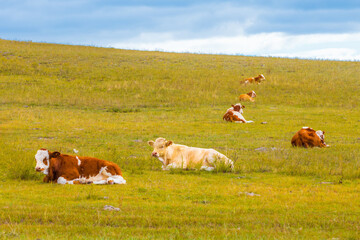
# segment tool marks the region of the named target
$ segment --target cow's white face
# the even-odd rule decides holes
[[[320,130],[319,130],[317,131],[316,132],[316,133],[323,142],[324,140],[324,132]]]
[[[157,158],[165,165],[164,158],[165,160],[166,148],[172,144],[172,141],[167,141],[166,139],[162,138],[158,138],[154,141],[148,141],[148,144],[155,149],[153,150],[152,155],[152,156]]]
[[[254,98],[256,97],[256,95],[255,91],[252,91],[251,93],[251,97]]]
[[[49,158],[49,154],[48,150],[42,149],[40,150],[38,150],[35,156],[36,164],[35,170],[38,172],[41,172],[45,174],[46,176],[48,173],[48,171],[50,163]]]

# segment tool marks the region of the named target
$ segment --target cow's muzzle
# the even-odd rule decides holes
[[[152,152],[152,157],[158,157],[158,153],[156,152]]]
[[[38,172],[41,172],[45,170],[44,168],[37,167],[34,169]]]

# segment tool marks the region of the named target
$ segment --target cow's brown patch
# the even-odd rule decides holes
[[[122,176],[122,173],[120,167],[114,163],[108,161],[95,158],[91,157],[79,157],[58,153],[60,152],[49,152],[50,160],[49,173],[45,177],[43,181],[46,182],[56,182],[59,177],[62,177],[69,181],[80,178],[86,178],[93,177],[99,174],[101,168],[106,167],[106,171],[112,175],[118,175]],[[77,157],[82,162],[79,166]]]

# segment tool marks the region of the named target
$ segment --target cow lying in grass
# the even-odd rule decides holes
[[[172,168],[176,168],[189,169],[197,168],[202,170],[213,171],[216,167],[223,166],[233,168],[233,161],[228,158],[224,155],[213,149],[207,149],[192,147],[176,144],[163,138],[158,138],[154,141],[148,141],[149,145],[154,148],[152,155],[162,162],[163,166],[162,165],[163,170],[168,170]]]
[[[245,79],[244,84],[252,83],[256,83],[259,84],[263,81],[266,80],[263,74],[258,75],[257,77],[253,77],[247,78]]]
[[[67,155],[56,152],[51,152],[45,149],[39,149],[35,156],[36,164],[35,171],[44,173],[46,175],[43,180],[45,182],[55,182],[61,184],[86,184],[90,183],[97,184],[125,184],[126,180],[122,176],[121,169],[114,163],[104,160],[88,157],[84,157]]]
[[[252,91],[246,94],[241,94],[239,97],[239,101],[249,101],[253,102],[255,101],[254,97],[255,99],[256,95],[255,91]]]
[[[324,141],[324,132],[320,130],[316,131],[313,129],[308,127],[304,127],[298,131],[293,137],[291,141],[292,146],[297,147],[302,147],[306,148],[311,147],[330,147]]]
[[[222,119],[230,122],[241,123],[252,123],[254,122],[250,120],[250,121],[245,120],[245,119],[242,114],[243,114],[243,108],[244,110],[245,106],[243,106],[239,103],[237,103],[227,110]]]

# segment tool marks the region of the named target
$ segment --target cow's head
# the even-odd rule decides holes
[[[239,113],[243,114],[243,108],[245,108],[245,106],[244,106],[239,103],[238,103],[234,105],[232,105],[234,111],[241,112]]]
[[[322,142],[324,142],[324,136],[325,132],[320,130],[319,130],[317,131],[316,132],[317,136],[318,135]]]
[[[170,145],[174,143],[171,141],[169,141],[163,138],[158,138],[154,141],[148,141],[148,144],[155,149],[153,150],[152,155],[152,156],[157,158],[165,165],[166,165],[165,160],[164,162],[166,152],[166,148],[170,146]]]
[[[259,83],[262,81],[266,80],[263,74],[258,75],[256,78],[255,76],[255,81]]]
[[[250,92],[246,94],[253,98],[257,97],[256,96],[255,90],[254,92],[253,90]]]
[[[324,140],[324,136],[325,132],[320,130],[319,130],[317,131],[316,132],[316,133],[319,137],[321,139],[322,145],[323,143],[325,147],[330,147],[330,145],[326,144]]]
[[[46,149],[42,149],[38,150],[35,156],[36,164],[35,170],[38,172],[41,172],[45,174],[46,175],[49,173],[50,159],[58,156],[61,154],[58,152],[51,152]]]

